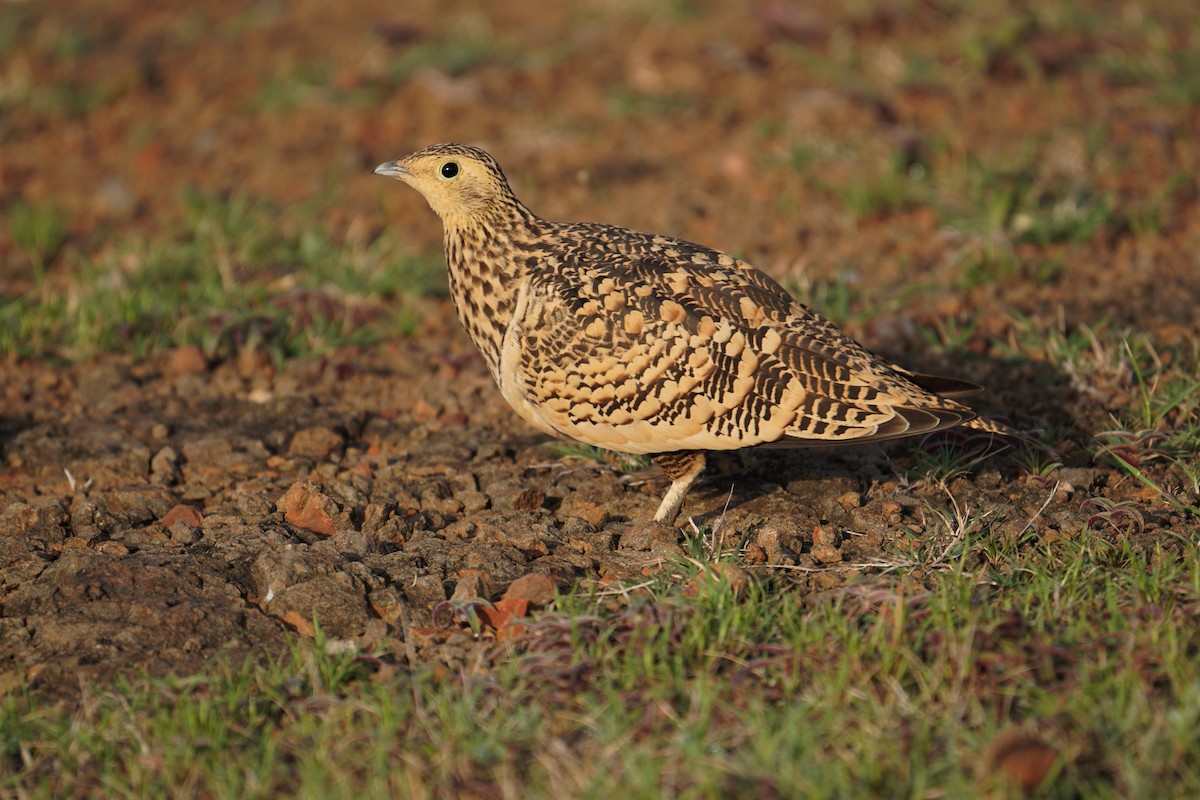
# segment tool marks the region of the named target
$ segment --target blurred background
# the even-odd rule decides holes
[[[712,0],[543,2],[210,2],[183,7],[173,2],[84,1],[0,3],[0,353],[81,358],[103,350],[139,353],[196,341],[213,358],[253,337],[281,356],[417,330],[422,315],[445,313],[439,223],[414,191],[370,174],[371,167],[437,141],[481,144],[500,160],[523,201],[546,218],[606,221],[693,239],[749,259],[867,339],[887,339],[896,349],[923,330],[947,344],[986,352],[1016,327],[1129,326],[1170,344],[1192,334],[1200,298],[1200,215],[1196,214],[1200,109],[1200,10],[1171,0],[805,2]]]

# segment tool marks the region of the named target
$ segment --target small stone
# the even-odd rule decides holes
[[[456,492],[455,497],[462,507],[463,513],[472,514],[484,510],[490,505],[490,498],[485,494],[481,492],[472,490]]]
[[[405,601],[396,587],[389,585],[374,590],[369,593],[368,602],[374,612],[389,625],[396,626],[402,623],[404,611]]]
[[[609,517],[608,512],[598,504],[588,499],[578,492],[573,492],[565,497],[555,515],[561,520],[576,517],[584,520],[596,529],[602,527]]]
[[[828,527],[818,526],[813,529],[813,539],[814,547],[839,547],[841,542],[841,538],[837,531]]]
[[[397,509],[395,502],[372,502],[367,504],[363,512],[362,530],[371,533],[377,533],[395,514]]]
[[[418,399],[411,409],[411,414],[414,421],[419,423],[423,423],[431,421],[437,418],[441,412],[440,408],[430,403],[423,399]]]
[[[351,527],[344,527],[326,539],[313,545],[315,552],[324,549],[330,550],[343,557],[350,556],[361,558],[372,552],[375,540],[367,533]]]
[[[519,511],[530,511],[541,507],[545,500],[545,495],[540,489],[532,488],[528,488],[519,493],[513,501],[513,509]]]
[[[239,513],[245,522],[260,522],[273,514],[273,506],[271,502],[259,495],[246,493],[238,496],[236,504]]]
[[[148,523],[160,519],[177,504],[177,496],[159,486],[149,485],[125,487],[101,494],[95,498],[103,512],[118,523],[134,526]]]
[[[342,511],[333,499],[324,493],[320,485],[310,482],[300,482],[293,485],[277,503],[277,508],[284,513],[286,522],[324,536],[331,536],[339,530],[335,519]]]
[[[441,580],[431,575],[419,575],[411,583],[404,586],[403,591],[410,603],[419,608],[429,610],[442,601],[446,600],[445,588]]]
[[[843,560],[843,556],[840,549],[840,538],[835,530],[819,526],[813,529],[813,544],[811,555],[819,562],[825,564],[837,563]]]
[[[150,463],[151,473],[151,480],[155,485],[166,486],[175,485],[181,483],[183,479],[182,473],[179,467],[180,457],[177,451],[171,447],[163,447],[153,456]]]
[[[1089,468],[1070,467],[1059,469],[1056,476],[1062,483],[1070,485],[1078,491],[1087,492],[1095,485],[1097,476],[1101,471]]]
[[[179,545],[188,545],[193,544],[202,538],[202,534],[199,528],[193,526],[184,521],[180,520],[169,526],[170,538],[173,543]]]
[[[742,556],[745,563],[749,565],[759,565],[767,563],[767,555],[765,550],[755,542],[749,542],[743,549]]]
[[[622,549],[645,551],[662,551],[682,553],[678,532],[674,527],[651,521],[638,521],[630,524],[628,528],[621,534],[619,544]]]
[[[64,534],[64,528],[71,520],[62,501],[51,501],[31,505],[20,503],[14,503],[0,511],[0,536],[12,535],[27,538],[36,538],[43,541],[53,540],[62,541]]]
[[[862,505],[862,498],[860,493],[851,491],[844,493],[839,497],[837,501],[847,512]]]
[[[209,364],[200,347],[194,344],[187,344],[176,348],[170,353],[165,370],[166,378],[173,378],[184,375],[197,375],[202,374],[208,370]]]
[[[484,579],[480,573],[476,572],[461,577],[457,583],[451,597],[454,600],[468,600],[488,597],[488,588]]]
[[[329,427],[315,426],[301,429],[295,433],[288,447],[288,454],[295,456],[310,458],[317,460],[325,460],[335,453],[340,453],[345,447],[345,438]]]
[[[580,517],[574,516],[567,516],[561,523],[560,529],[564,538],[581,537],[594,533],[598,528]]]
[[[545,605],[553,599],[556,591],[556,583],[552,577],[544,573],[535,572],[526,575],[512,582],[503,595],[503,600],[525,600],[531,605]]]
[[[164,527],[170,529],[178,522],[183,522],[193,527],[202,527],[203,523],[203,516],[199,509],[193,506],[185,504],[177,504],[166,513],[160,520]]]

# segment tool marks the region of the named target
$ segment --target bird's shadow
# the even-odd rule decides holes
[[[27,418],[4,414],[0,414],[0,459],[5,459],[10,446],[19,434],[32,427],[34,423]]]

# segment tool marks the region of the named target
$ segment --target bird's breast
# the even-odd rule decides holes
[[[484,357],[493,375],[499,381],[500,353],[505,334],[509,327],[520,287],[527,281],[524,271],[516,261],[512,249],[497,237],[480,235],[469,239],[447,236],[446,249],[450,291],[460,322]]]

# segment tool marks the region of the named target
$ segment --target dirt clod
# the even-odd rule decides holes
[[[345,440],[343,436],[328,427],[320,426],[315,426],[302,429],[296,432],[289,445],[288,450],[289,455],[311,458],[319,461],[328,459],[331,454],[338,453],[344,448]]]
[[[533,606],[544,606],[552,600],[555,594],[556,586],[556,581],[548,575],[539,572],[525,575],[511,583],[503,596],[503,600],[514,601],[523,601]]]
[[[177,504],[166,513],[160,520],[164,527],[171,528],[178,522],[182,522],[193,527],[200,527],[203,523],[203,515],[196,507],[184,504]]]
[[[839,562],[844,558],[840,548],[840,536],[830,527],[819,526],[813,529],[813,542],[811,556],[821,563],[826,564]]]
[[[326,493],[320,485],[310,482],[301,482],[293,485],[277,503],[278,509],[283,512],[287,521],[292,524],[324,536],[333,536],[339,529],[337,518],[343,516],[342,510],[336,501]]]
[[[199,346],[194,344],[180,346],[171,352],[165,370],[166,377],[173,378],[183,375],[198,375],[208,371],[208,361]]]
[[[1058,751],[1038,736],[1018,731],[1008,731],[998,735],[988,746],[983,766],[985,775],[998,776],[1019,786],[1023,792],[1030,793],[1037,789],[1045,779],[1059,757]]]

